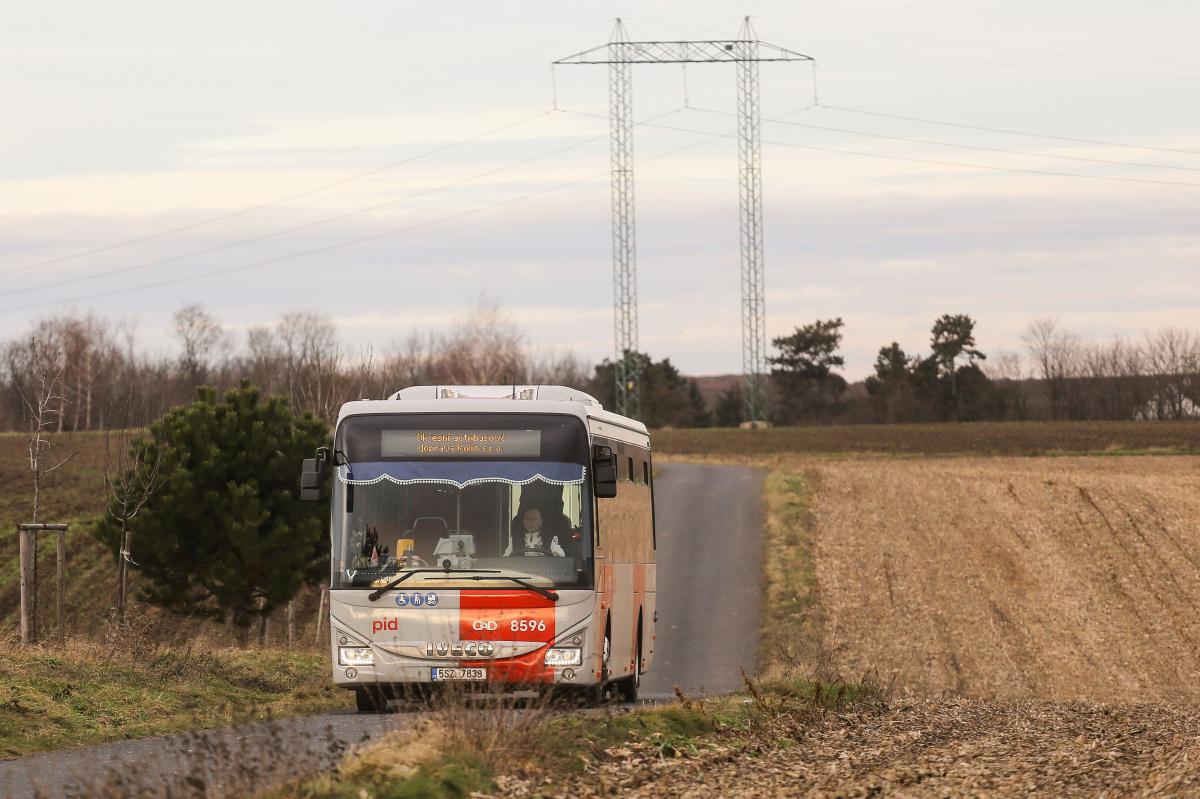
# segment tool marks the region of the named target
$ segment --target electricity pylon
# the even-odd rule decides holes
[[[759,63],[765,61],[813,61],[811,57],[758,40],[747,16],[736,40],[663,41],[630,42],[619,18],[610,43],[555,61],[554,65],[605,64],[610,68],[610,111],[613,262],[617,411],[635,417],[640,410],[639,376],[631,355],[637,348],[636,249],[634,207],[631,65],[636,64],[735,63],[737,70],[738,154],[739,170],[742,351],[746,421],[758,422],[766,419],[765,375],[766,359],[762,202],[761,129]]]

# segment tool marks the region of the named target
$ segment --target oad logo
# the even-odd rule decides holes
[[[476,620],[472,622],[472,629],[475,631],[494,631],[498,629],[498,622],[494,620]]]

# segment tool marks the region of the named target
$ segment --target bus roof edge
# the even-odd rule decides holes
[[[571,387],[554,385],[511,385],[437,385],[415,386],[402,389],[391,396],[391,400],[481,399],[495,400],[500,399],[558,401],[574,402],[602,409],[601,403],[588,393]]]

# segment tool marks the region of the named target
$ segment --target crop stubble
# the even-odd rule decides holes
[[[950,461],[849,461],[820,463],[821,489],[814,502],[812,541],[819,593],[825,614],[824,641],[848,677],[870,670],[914,694],[1118,702],[1168,701],[1194,703],[1200,698],[1200,491],[1200,460],[1183,457],[1146,458],[962,459]]]
[[[1200,747],[1200,715],[1196,708],[1145,705],[1120,707],[1025,700],[926,699],[911,698],[890,702],[886,708],[852,707],[804,721],[791,732],[785,745],[756,746],[738,738],[679,758],[663,759],[642,746],[613,749],[588,773],[553,786],[505,781],[503,795],[522,796],[710,799],[717,796],[756,799],[783,797],[1190,797],[1200,796],[1200,771],[1195,764]]]

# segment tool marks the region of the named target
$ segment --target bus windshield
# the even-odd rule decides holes
[[[332,503],[332,588],[379,588],[407,571],[416,572],[403,585],[421,590],[464,587],[521,588],[507,577],[517,577],[542,587],[591,588],[593,558],[591,496],[586,465],[587,441],[583,425],[576,417],[521,414],[408,414],[352,417],[343,422],[336,437],[337,465]]]

